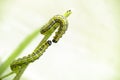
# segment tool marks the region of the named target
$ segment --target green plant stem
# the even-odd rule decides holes
[[[6,75],[1,77],[0,80],[1,80],[6,77],[8,77],[8,76],[13,74],[15,72],[11,72]]]
[[[0,67],[0,74],[1,76],[4,72],[9,66],[12,61],[15,60],[16,57],[20,55],[20,54],[28,45],[39,33],[39,29],[36,30],[36,31],[31,34],[27,37],[25,39],[15,50],[7,59],[8,60],[4,61],[5,62],[1,64]]]
[[[13,80],[19,80],[23,73],[27,67],[29,65],[26,65],[18,72]]]

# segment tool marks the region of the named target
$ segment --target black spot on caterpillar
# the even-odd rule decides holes
[[[52,28],[55,30],[57,27],[59,27],[58,30],[55,35],[52,41],[55,43],[57,43],[59,39],[60,39],[67,29],[68,25],[68,21],[67,21],[66,17],[65,17],[62,15],[57,15],[55,16],[51,19],[50,19],[48,23],[43,26],[40,31],[41,34],[46,34],[47,32],[48,31]],[[59,24],[59,26],[53,26],[56,24]],[[54,27],[55,28],[53,28],[53,27]]]
[[[11,63],[10,67],[12,71],[16,72],[22,68],[23,67],[25,66],[23,65],[27,65],[32,62],[33,62],[39,58],[45,51],[52,43],[49,39],[47,42],[46,42],[41,46],[36,49],[35,49],[33,53],[28,55],[29,56],[25,56],[22,58],[20,58],[16,60]]]

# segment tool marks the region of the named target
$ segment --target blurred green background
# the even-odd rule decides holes
[[[57,14],[62,14],[71,8],[72,12],[72,13],[68,19],[69,23],[69,27],[68,30],[61,40],[57,44],[53,44],[45,53],[41,58],[29,66],[23,75],[23,78],[26,78],[26,80],[120,80],[120,61],[119,57],[120,57],[119,51],[120,45],[120,23],[119,25],[120,17],[120,1],[118,0],[0,0],[0,62],[2,63],[14,50],[26,36],[27,36],[35,30],[46,23],[51,17]],[[40,34],[28,47],[19,57],[21,57],[30,53],[31,53],[42,38]]]

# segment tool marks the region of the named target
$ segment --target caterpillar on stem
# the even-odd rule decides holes
[[[43,26],[40,30],[40,33],[46,36],[44,36],[44,37],[39,44],[32,54],[29,54],[29,55],[22,58],[20,58],[14,61],[10,64],[10,67],[12,71],[13,72],[17,73],[15,78],[13,79],[15,80],[19,80],[22,74],[27,67],[29,63],[31,63],[38,59],[45,51],[51,44],[53,42],[56,43],[57,43],[62,36],[66,31],[68,26],[68,22],[66,18],[71,14],[71,10],[69,10],[63,15],[57,15],[55,16],[51,19],[50,19],[48,23]],[[53,39],[51,43],[50,39],[49,41],[48,39],[51,35],[58,27],[58,30],[55,34],[54,38]]]
[[[33,53],[28,55],[29,56],[25,56],[22,58],[20,58],[12,62],[10,66],[12,71],[17,72],[22,68],[25,66],[23,65],[27,65],[32,62],[33,62],[39,58],[45,51],[52,43],[49,39],[48,41],[41,46],[36,49],[35,49]]]

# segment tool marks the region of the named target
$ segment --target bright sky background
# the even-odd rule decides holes
[[[120,41],[120,22],[119,24],[120,18],[120,14],[119,16],[120,10],[119,1],[117,0],[1,0],[0,3],[0,61],[3,62],[24,38],[27,36],[39,27],[43,25],[52,17],[57,14],[65,14],[63,13],[70,9],[72,10],[72,14],[68,17],[69,25],[68,30],[61,40],[57,44],[53,44],[45,53],[41,58],[29,66],[23,75],[24,80],[120,80],[120,61],[119,56]],[[22,55],[26,55],[32,52],[35,47],[39,42],[41,39],[39,35],[28,47],[23,53],[20,57],[22,57]]]

